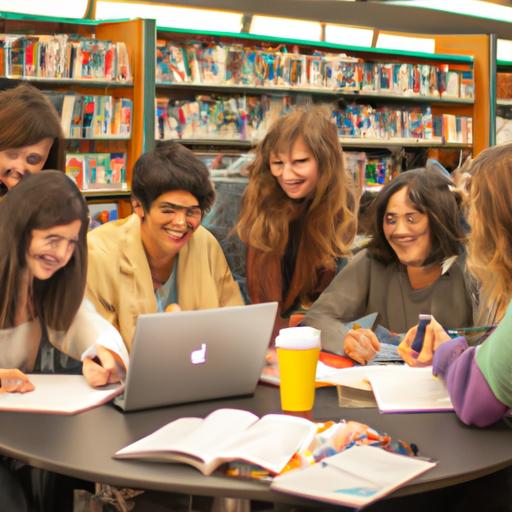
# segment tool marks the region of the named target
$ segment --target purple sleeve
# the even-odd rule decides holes
[[[496,422],[507,412],[508,408],[496,398],[475,361],[476,347],[467,348],[467,341],[463,338],[456,338],[442,345],[436,350],[433,360],[433,374],[441,377],[446,383],[457,416],[468,425],[473,424],[480,427],[488,426]]]

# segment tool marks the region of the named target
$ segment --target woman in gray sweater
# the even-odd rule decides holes
[[[376,323],[394,332],[403,333],[418,322],[418,314],[432,314],[446,328],[458,328],[472,325],[474,300],[471,282],[465,275],[464,260],[465,229],[461,207],[462,198],[459,192],[453,189],[451,180],[436,169],[416,169],[403,173],[386,185],[376,198],[372,207],[374,219],[371,231],[371,240],[367,248],[357,254],[335,278],[306,314],[303,324],[315,327],[322,331],[322,345],[324,349],[346,355],[363,365],[374,358],[381,347],[374,332],[368,329],[353,330],[344,324],[374,312],[378,313]]]

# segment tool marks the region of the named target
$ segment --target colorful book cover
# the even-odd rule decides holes
[[[84,171],[85,163],[83,154],[74,154],[70,153],[66,155],[65,172],[76,184],[80,190],[87,190],[87,184],[84,180]]]

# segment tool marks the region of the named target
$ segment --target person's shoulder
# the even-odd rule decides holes
[[[98,249],[102,248],[111,250],[114,248],[118,248],[120,244],[120,240],[126,238],[126,234],[131,230],[138,221],[138,217],[131,215],[125,218],[108,222],[92,230],[88,234],[88,241],[89,249],[98,248]]]
[[[208,229],[201,225],[195,232],[191,238],[189,243],[192,242],[194,246],[203,247],[219,247],[220,249],[220,244],[216,238]]]

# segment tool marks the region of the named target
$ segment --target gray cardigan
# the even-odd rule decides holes
[[[437,281],[427,288],[415,290],[411,287],[405,267],[397,263],[387,265],[380,263],[363,250],[357,254],[349,263],[334,279],[306,314],[302,324],[320,329],[323,349],[343,354],[342,342],[349,328],[343,323],[353,321],[369,313],[378,312],[376,323],[398,333],[404,333],[418,322],[418,314],[423,313],[430,313],[446,328],[459,328],[473,325],[473,303],[469,281],[464,274],[465,270],[460,257]]]

